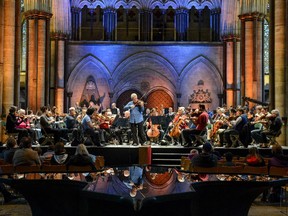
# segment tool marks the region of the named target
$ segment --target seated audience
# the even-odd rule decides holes
[[[14,166],[25,165],[40,165],[41,163],[38,153],[32,149],[32,139],[29,137],[23,137],[21,140],[20,144],[20,148],[14,153],[13,160],[13,164]]]
[[[53,156],[52,156],[50,161],[51,165],[60,165],[65,164],[69,161],[70,157],[69,156],[66,152],[65,147],[64,149],[64,144],[61,142],[59,142],[55,144],[54,152]]]
[[[235,166],[235,164],[233,162],[233,156],[232,152],[226,152],[224,156],[225,156],[225,158],[226,162],[225,162],[224,166]]]
[[[270,160],[268,162],[268,166],[285,167],[287,167],[288,165],[288,158],[287,156],[283,154],[283,149],[281,145],[277,144],[276,144],[272,146],[272,156]]]
[[[9,137],[6,144],[6,149],[2,151],[3,158],[6,163],[12,164],[13,162],[13,157],[16,150],[18,150],[19,147],[18,147],[16,139],[12,137]]]
[[[93,159],[90,155],[85,145],[83,144],[79,144],[76,149],[75,155],[71,156],[71,157],[67,163],[67,166],[73,165],[78,166],[82,166],[91,165],[91,167],[95,168],[94,161],[93,163]]]
[[[188,156],[188,157],[191,161],[194,156],[199,154],[198,150],[196,149],[191,149],[191,150]]]
[[[208,142],[207,142],[203,145],[202,149],[202,153],[201,153],[197,155],[192,158],[191,163],[193,166],[206,167],[216,167],[218,162],[218,158],[214,153],[213,155],[213,150],[212,145]]]
[[[260,155],[258,150],[257,147],[251,147],[248,154],[245,158],[245,163],[250,166],[265,166],[265,162],[262,156]]]

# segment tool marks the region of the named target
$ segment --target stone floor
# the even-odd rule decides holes
[[[270,204],[268,203],[264,203],[260,202],[260,199],[256,199],[252,205],[249,212],[248,216],[279,216],[288,215],[288,208],[286,207],[280,207],[279,203]],[[3,204],[3,199],[0,195],[0,216],[32,216],[32,214],[29,206],[25,200],[23,199],[19,199],[8,204]]]

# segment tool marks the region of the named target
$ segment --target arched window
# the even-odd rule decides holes
[[[269,98],[269,46],[270,46],[269,42],[270,38],[269,25],[268,21],[265,18],[264,21],[264,31],[263,46],[264,54],[263,58],[264,78],[264,89],[265,95],[264,98],[266,102]]]

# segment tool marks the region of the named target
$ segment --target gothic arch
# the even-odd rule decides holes
[[[71,100],[71,104],[73,104],[79,100],[80,100],[82,91],[89,76],[93,77],[96,82],[96,85],[98,85],[99,93],[101,97],[105,92],[110,92],[111,86],[111,82],[109,82],[111,79],[110,73],[104,64],[95,57],[90,54],[80,60],[72,70],[69,76],[67,83],[67,92],[73,92],[73,94]],[[108,95],[105,96],[103,104],[104,103],[109,103]]]
[[[141,52],[143,53],[138,53],[127,58],[119,64],[115,70],[112,75],[117,82],[114,87],[113,92],[118,94],[120,94],[126,88],[128,89],[132,87],[135,88],[140,88],[141,83],[146,80],[150,80],[149,85],[146,89],[142,90],[143,94],[150,89],[156,86],[160,83],[172,92],[176,90],[176,86],[178,75],[172,64],[161,56],[151,52]]]
[[[199,56],[194,59],[183,69],[179,78],[179,90],[182,94],[181,100],[181,104],[184,106],[188,105],[191,93],[195,90],[199,90],[199,88],[205,88],[202,90],[207,91],[211,94],[212,100],[211,104],[207,106],[211,108],[215,108],[219,106],[219,102],[218,95],[223,93],[224,89],[223,84],[223,79],[221,75],[219,70],[213,63],[203,56]]]

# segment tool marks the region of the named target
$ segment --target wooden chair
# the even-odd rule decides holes
[[[43,136],[44,140],[39,144],[43,146],[47,145],[54,144],[54,134],[52,133],[47,133],[45,129],[42,127],[41,130],[43,132]]]
[[[3,164],[1,165],[0,166],[0,175],[12,175],[14,172],[14,166],[11,164]]]
[[[191,171],[196,173],[211,174],[217,174],[218,172],[218,167],[201,167],[193,166],[192,168],[191,166]]]
[[[243,173],[247,174],[256,175],[268,175],[268,167],[266,166],[257,167],[246,165],[245,167],[244,165],[243,172]]]
[[[48,173],[63,173],[67,172],[67,168],[66,165],[49,165],[43,164],[41,168],[41,172]]]
[[[288,167],[279,167],[271,166],[269,170],[269,176],[285,177],[287,177],[288,175]]]
[[[40,179],[42,178],[40,174],[39,174],[41,170],[39,165],[31,165],[33,166],[25,165],[18,165],[20,166],[15,166],[14,169],[14,173],[17,174],[24,174],[23,178],[28,179]]]
[[[221,174],[239,174],[243,172],[243,166],[239,166],[240,165],[236,166],[218,166],[218,173]]]

